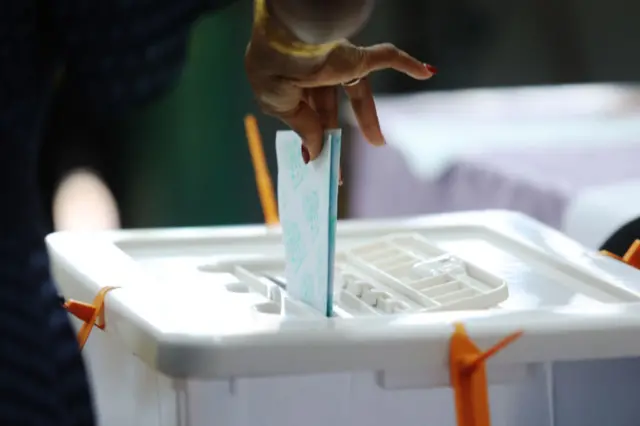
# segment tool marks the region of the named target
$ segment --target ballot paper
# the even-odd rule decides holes
[[[333,279],[335,248],[335,236],[337,220],[337,203],[341,138],[341,130],[326,131],[323,149],[319,157],[308,164],[304,164],[301,152],[302,141],[295,132],[287,131],[278,132],[276,136],[276,145],[278,169],[278,205],[286,259],[285,274],[289,296],[307,304],[328,316],[333,315]]]

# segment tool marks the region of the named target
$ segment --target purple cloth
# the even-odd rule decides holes
[[[353,217],[384,217],[468,210],[493,209],[497,208],[518,211],[556,228],[561,228],[566,206],[579,191],[593,186],[610,184],[640,178],[640,146],[590,148],[582,150],[572,149],[516,149],[463,157],[452,165],[443,176],[434,181],[425,181],[413,175],[401,153],[392,147],[372,148],[359,141],[351,143],[353,158],[357,158],[348,174],[350,193],[349,214]]]

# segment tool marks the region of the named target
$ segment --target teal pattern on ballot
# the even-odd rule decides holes
[[[276,138],[276,146],[278,165],[278,202],[286,259],[285,273],[289,295],[311,306],[328,316],[332,316],[333,304],[333,266],[335,254],[335,233],[337,217],[338,173],[339,168],[341,141],[341,130],[326,131],[323,150],[317,159],[305,165],[302,159],[301,150],[302,140],[293,132],[278,132]]]

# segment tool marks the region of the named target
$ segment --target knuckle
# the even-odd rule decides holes
[[[258,97],[256,101],[258,105],[258,106],[262,112],[269,116],[276,117],[278,114],[274,108],[270,105],[259,98]]]
[[[397,48],[394,44],[390,43],[384,43],[380,45],[380,50],[384,53],[392,54],[393,53],[397,52],[398,49]]]
[[[283,87],[266,82],[263,84],[257,84],[253,85],[258,105],[265,114],[278,117],[286,117],[297,114],[300,102],[300,98],[299,93],[290,91]]]
[[[351,46],[346,50],[347,58],[348,62],[355,72],[356,74],[361,75],[365,73],[369,63],[370,59],[366,49],[362,47],[358,46]]]
[[[278,108],[274,110],[274,114],[283,119],[288,119],[297,116],[300,112],[303,107],[303,103],[296,103],[298,104],[292,106],[288,108],[282,107],[284,108]]]
[[[369,70],[389,66],[389,64],[397,58],[399,51],[395,45],[391,43],[383,43],[370,47],[372,48],[366,50],[365,60],[362,61],[363,67]]]
[[[385,43],[380,46],[380,53],[383,60],[385,62],[391,61],[397,57],[399,53],[399,50],[394,44],[390,43]]]

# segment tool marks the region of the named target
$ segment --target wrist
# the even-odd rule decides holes
[[[268,0],[254,0],[254,12],[253,35],[254,40],[258,39],[272,49],[283,55],[305,58],[313,58],[324,57],[344,40],[336,40],[315,44],[307,43],[301,40],[274,15],[270,9]]]

